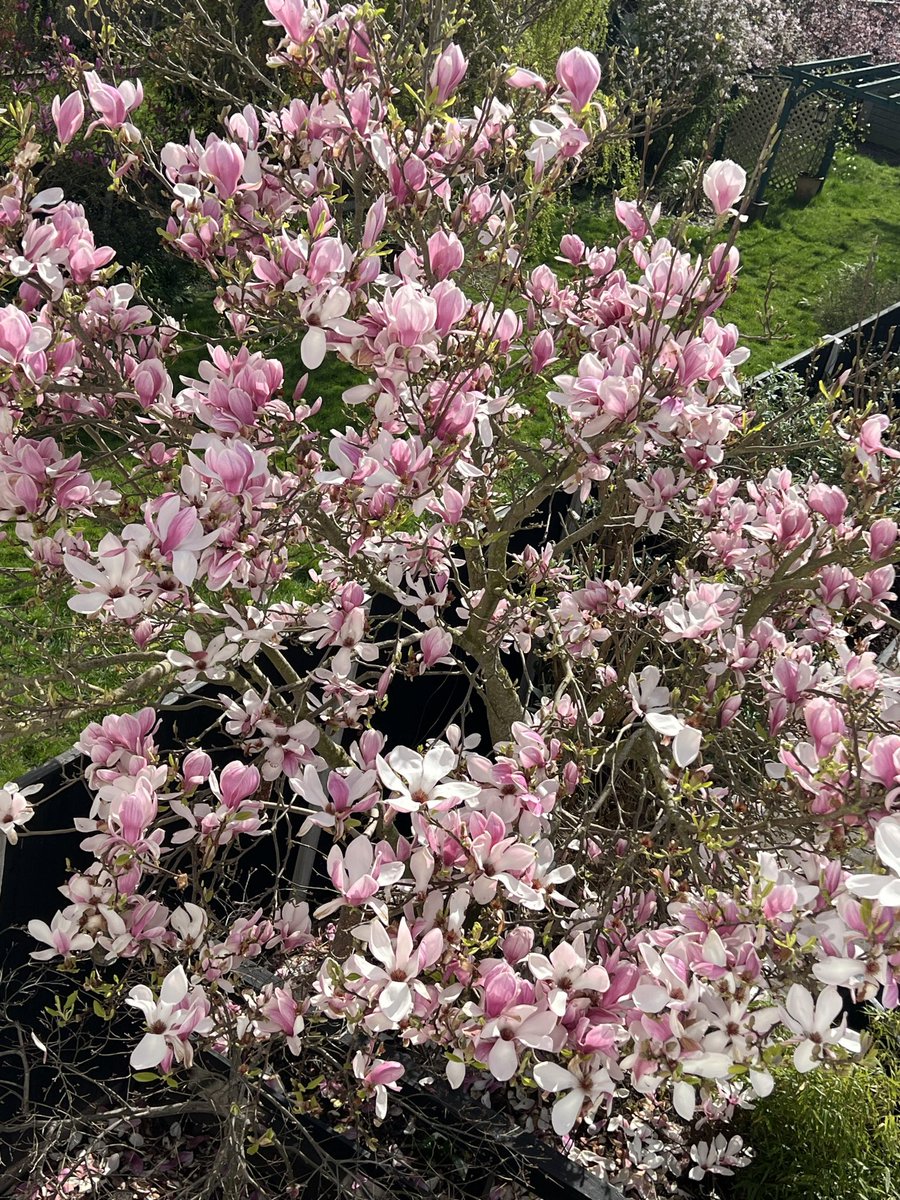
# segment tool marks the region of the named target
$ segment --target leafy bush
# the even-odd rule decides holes
[[[900,1193],[900,1022],[896,1014],[881,1014],[873,1024],[874,1046],[868,1058],[851,1069],[800,1075],[788,1067],[779,1072],[777,1089],[757,1106],[744,1123],[747,1137],[756,1152],[750,1165],[735,1175],[725,1195],[736,1200],[884,1200]]]
[[[900,300],[900,278],[886,276],[880,271],[877,251],[873,251],[865,261],[844,262],[817,299],[815,312],[823,330],[835,333],[852,326]]]

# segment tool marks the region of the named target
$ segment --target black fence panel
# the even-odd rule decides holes
[[[792,372],[808,382],[811,395],[817,391],[819,384],[833,379],[845,370],[850,368],[863,352],[892,349],[900,353],[900,301],[852,326],[823,338],[819,344],[779,364],[755,378],[752,382],[757,386],[776,375],[785,372]]]

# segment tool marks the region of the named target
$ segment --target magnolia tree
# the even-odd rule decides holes
[[[533,218],[605,132],[596,59],[576,48],[561,55],[552,80],[509,68],[501,91],[468,110],[455,97],[468,65],[455,43],[400,48],[375,10],[267,0],[276,30],[271,66],[285,93],[280,105],[227,113],[221,132],[156,149],[140,133],[141,84],[83,75],[79,88],[53,102],[57,144],[38,145],[24,113],[0,208],[6,305],[0,309],[0,518],[31,564],[39,595],[62,590],[74,616],[155,693],[202,684],[218,719],[192,742],[160,745],[155,707],[111,712],[80,735],[91,806],[75,818],[85,857],[61,888],[65,902],[49,924],[32,920],[34,971],[62,968],[86,1002],[127,1037],[133,1110],[169,1112],[208,1051],[227,1058],[228,1195],[263,1194],[249,1135],[250,1096],[268,1090],[361,1136],[375,1125],[385,1155],[408,1087],[427,1076],[555,1142],[628,1190],[662,1196],[684,1175],[729,1174],[747,1155],[723,1122],[770,1091],[779,1063],[807,1072],[853,1053],[838,990],[896,1005],[900,906],[900,690],[892,632],[898,466],[885,415],[839,408],[828,431],[842,465],[831,475],[793,478],[776,435],[740,403],[738,330],[716,318],[739,270],[733,231],[745,175],[732,163],[713,163],[702,182],[711,212],[707,253],[687,253],[639,202],[616,202],[619,240],[598,248],[567,232],[550,263],[529,257]],[[179,327],[118,278],[112,250],[95,244],[80,208],[40,184],[40,169],[82,136],[109,145],[115,185],[163,189],[171,208],[163,238],[215,285],[215,309],[228,325],[192,378],[178,377]],[[224,900],[253,839],[269,839],[286,863],[292,841],[320,832],[331,888],[309,902],[279,873],[266,907]],[[463,700],[427,745],[388,745],[375,726],[399,679],[457,677]],[[42,795],[9,783],[0,794],[9,871]],[[335,360],[356,373],[323,434],[316,377]],[[307,372],[293,387],[266,346],[294,341]],[[37,680],[16,699],[23,722],[50,703]],[[296,646],[315,650],[313,669],[298,671]]]

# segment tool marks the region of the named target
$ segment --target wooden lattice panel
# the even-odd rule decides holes
[[[792,191],[800,175],[818,175],[840,111],[840,104],[822,93],[813,93],[806,96],[791,107],[775,153],[774,165],[767,186]],[[725,136],[724,155],[740,163],[749,173],[753,171],[772,131],[778,120],[782,102],[791,103],[791,81],[780,77],[760,78],[755,89],[734,117]]]

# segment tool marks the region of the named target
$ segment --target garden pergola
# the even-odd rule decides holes
[[[840,111],[851,106],[865,106],[872,120],[895,132],[900,146],[900,62],[874,64],[870,53],[813,61],[780,68],[777,73],[757,80],[757,89],[725,134],[724,150],[751,170],[767,145],[772,147],[753,199],[762,202],[769,187],[794,187],[801,175],[822,181],[831,167],[841,130]]]

